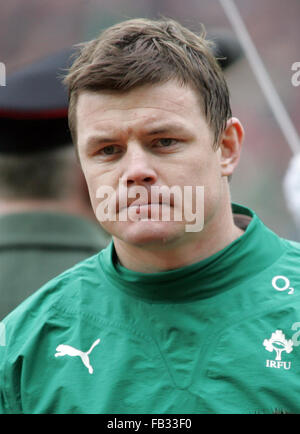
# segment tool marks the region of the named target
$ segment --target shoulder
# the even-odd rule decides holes
[[[296,254],[300,255],[300,242],[292,241],[293,240],[284,239],[283,241],[285,242],[288,249],[295,252],[295,254]]]
[[[43,375],[44,368],[52,359],[58,344],[72,342],[75,336],[79,347],[90,341],[98,331],[97,327],[101,313],[104,309],[100,302],[112,297],[106,288],[105,277],[101,267],[102,250],[101,252],[75,265],[47,283],[22,303],[1,322],[0,337],[0,414],[7,411],[22,412],[20,390],[22,377],[30,380],[30,384],[39,384],[39,375]],[[97,314],[90,314],[95,310],[97,306]],[[82,323],[87,325],[82,327]]]
[[[5,318],[2,322],[2,328],[5,328],[6,336],[6,342],[9,342],[9,351],[14,353],[14,349],[20,341],[24,342],[33,336],[53,315],[56,310],[56,306],[61,306],[68,305],[71,301],[74,308],[80,301],[80,297],[76,297],[84,285],[85,288],[94,284],[98,285],[101,281],[101,270],[99,267],[99,253],[82,261],[49,281],[24,301]]]
[[[281,241],[285,248],[285,250],[284,259],[291,262],[294,262],[296,267],[299,267],[300,263],[299,264],[300,256],[300,243],[298,242],[282,238],[280,238]]]
[[[23,302],[15,309],[1,322],[0,363],[0,414],[11,411],[15,412],[22,411],[20,392],[20,388],[22,372],[28,368],[27,376],[32,376],[31,365],[37,367],[34,361],[37,355],[41,352],[45,354],[57,346],[57,342],[65,336],[65,332],[70,328],[70,322],[77,322],[68,309],[79,311],[82,301],[81,292],[89,293],[88,286],[95,285],[100,291],[101,272],[99,272],[99,253],[79,263],[48,282]],[[43,360],[43,366],[47,363]]]

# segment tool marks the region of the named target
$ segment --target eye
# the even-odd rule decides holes
[[[155,142],[155,146],[160,147],[169,147],[173,145],[177,144],[178,141],[176,139],[168,138],[163,138],[161,139],[160,139]]]
[[[111,145],[104,147],[102,150],[102,152],[106,155],[111,155],[115,153],[116,153],[117,147],[113,145]]]
[[[121,150],[118,146],[114,145],[107,145],[98,151],[97,154],[103,156],[111,156],[117,154],[121,152]]]

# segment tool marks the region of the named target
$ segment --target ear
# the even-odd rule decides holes
[[[221,137],[220,144],[220,148],[221,153],[220,162],[221,172],[222,176],[231,176],[233,173],[239,161],[241,152],[242,145],[244,138],[244,128],[240,122],[237,118],[231,117],[227,122],[226,128]]]

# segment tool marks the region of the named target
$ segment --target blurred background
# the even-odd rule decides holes
[[[209,33],[221,32],[234,33],[218,0],[127,0],[11,0],[7,2],[1,1],[0,30],[0,62],[5,63],[7,75],[44,56],[77,43],[93,38],[104,28],[114,23],[128,18],[141,17],[156,18],[162,15],[176,19],[194,31],[202,30],[199,23],[203,23]],[[292,239],[299,239],[293,219],[287,209],[282,187],[282,182],[292,155],[291,151],[262,93],[246,58],[243,56],[225,71],[231,94],[233,114],[239,118],[244,125],[246,136],[241,162],[232,180],[232,197],[234,201],[251,207],[268,226],[282,236]],[[299,134],[300,114],[299,106],[300,98],[300,87],[294,87],[291,82],[292,72],[291,67],[294,62],[300,61],[299,47],[300,37],[300,0],[234,0],[272,80]]]

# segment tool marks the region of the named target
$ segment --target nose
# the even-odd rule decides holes
[[[124,160],[124,167],[125,167],[122,178],[124,184],[128,187],[131,185],[153,185],[157,180],[157,176],[155,168],[153,165],[152,155],[145,149],[143,149],[139,146],[134,146],[130,149],[130,145],[129,144],[126,157]]]

